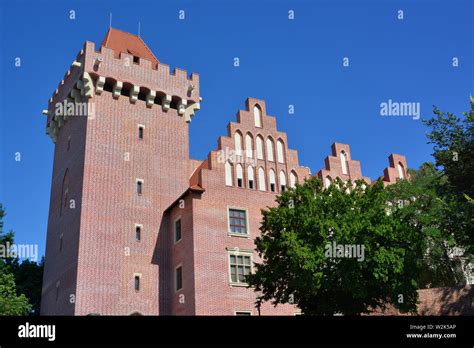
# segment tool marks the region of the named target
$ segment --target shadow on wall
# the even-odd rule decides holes
[[[418,311],[419,315],[474,315],[474,311],[472,302],[474,297],[474,286],[470,285],[463,287],[450,287],[419,290],[420,303],[418,306]]]
[[[473,301],[474,295],[474,286],[470,285],[462,287],[451,287],[435,288],[418,290],[419,299],[418,310],[418,314],[414,315],[426,316],[457,315],[474,315]],[[384,312],[375,312],[370,315],[411,315],[413,314],[401,313],[395,308],[388,306]]]

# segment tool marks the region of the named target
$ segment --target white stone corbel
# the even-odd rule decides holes
[[[74,88],[74,89],[71,90],[70,94],[71,98],[73,98],[75,102],[79,102],[80,100],[81,95],[80,91]]]
[[[154,100],[156,96],[156,91],[152,90],[150,90],[146,97],[146,105],[148,106],[152,106],[154,104]]]
[[[42,114],[48,116],[49,114],[49,110],[45,109],[43,111],[42,109]]]
[[[117,81],[114,85],[113,90],[113,98],[117,99],[120,96],[122,87],[123,87],[123,83],[121,81]]]
[[[86,72],[84,72],[82,80],[83,84],[83,95],[84,95],[88,98],[92,97],[94,92],[93,83],[91,76]]]
[[[189,123],[194,115],[196,110],[200,110],[200,103],[192,103],[194,104],[190,104],[186,109],[184,116],[185,121]]]
[[[138,99],[138,95],[140,90],[140,86],[134,85],[130,91],[130,101],[131,103],[135,103]]]
[[[170,107],[170,105],[172,98],[170,95],[165,95],[162,99],[162,107],[164,111],[168,110]]]
[[[80,89],[81,95],[84,95],[84,84],[82,80],[78,80],[76,83],[76,87],[79,91]]]
[[[99,76],[98,80],[97,78],[96,89],[96,93],[100,95],[103,91],[106,80],[106,78],[102,76]]]
[[[178,114],[180,115],[184,115],[186,110],[187,100],[185,99],[181,99],[178,104]]]
[[[75,67],[80,68],[82,65],[82,63],[77,61],[73,61],[72,66],[73,67]]]

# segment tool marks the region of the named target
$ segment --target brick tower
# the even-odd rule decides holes
[[[193,162],[189,160],[188,124],[200,104],[199,77],[196,73],[188,77],[186,71],[176,69],[171,73],[168,66],[160,63],[140,37],[111,28],[98,49],[92,42],[86,42],[52,96],[44,113],[47,117],[47,132],[55,144],[51,196],[49,213],[41,310],[43,315],[134,314],[159,314],[160,270],[168,258],[166,249],[160,249],[163,227],[161,223],[164,210],[174,202],[177,197],[188,189]]]

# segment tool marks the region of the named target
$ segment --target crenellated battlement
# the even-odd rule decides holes
[[[149,109],[158,104],[165,112],[170,109],[176,109],[178,115],[184,118],[185,122],[190,122],[196,111],[200,109],[200,94],[199,75],[193,72],[189,77],[185,70],[175,68],[171,73],[169,66],[158,62],[151,51],[140,38],[133,35],[121,32],[120,36],[126,34],[129,41],[124,42],[117,40],[113,43],[122,45],[122,50],[126,47],[130,46],[129,52],[119,51],[105,46],[111,32],[110,29],[105,41],[97,51],[94,42],[86,42],[67,71],[49,100],[48,107],[43,113],[48,116],[46,130],[54,142],[60,129],[68,119],[68,115],[57,115],[57,104],[77,103],[72,109],[88,107],[94,100],[94,96],[101,94],[105,91],[111,93],[111,98],[117,99],[121,96],[128,97],[130,103],[144,102]],[[136,46],[138,42],[142,51],[137,53]],[[81,116],[91,116],[87,114]]]
[[[92,75],[118,79],[123,82],[161,92],[183,100],[187,100],[190,104],[200,102],[199,74],[193,73],[188,77],[187,71],[177,68],[170,72],[170,66],[158,62],[156,68],[150,61],[132,54],[121,52],[117,56],[115,51],[102,45],[97,51],[94,43],[87,41],[84,46],[85,56],[85,65],[84,69]]]

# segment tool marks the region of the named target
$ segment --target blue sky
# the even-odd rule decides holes
[[[241,1],[19,1],[0,4],[0,87],[0,201],[6,209],[5,228],[15,230],[17,243],[38,243],[41,255],[45,246],[54,146],[45,133],[45,118],[41,114],[49,98],[85,41],[101,42],[109,26],[109,14],[113,13],[113,27],[137,34],[139,21],[142,37],[162,63],[200,74],[202,104],[190,127],[191,158],[203,159],[216,146],[218,137],[226,132],[227,123],[235,120],[237,111],[245,107],[245,99],[250,96],[266,100],[268,113],[277,117],[278,128],[288,134],[289,146],[299,151],[300,165],[309,166],[314,173],[321,168],[333,142],[350,143],[353,158],[361,161],[363,174],[374,179],[381,175],[390,153],[405,154],[411,169],[431,159],[432,146],[426,144],[425,126],[409,117],[380,117],[380,104],[389,100],[420,103],[422,117],[431,117],[433,105],[457,113],[468,110],[468,96],[474,93],[474,44],[473,1],[421,1]],[[185,20],[178,19],[178,10],[185,10]],[[397,19],[397,10],[404,10],[404,20]],[[233,67],[234,57],[240,58],[240,68]],[[459,58],[459,67],[452,67],[453,56]],[[288,20],[288,10],[294,10],[295,20]],[[15,67],[15,57],[21,57],[21,67]],[[349,57],[349,67],[343,67],[343,57]],[[75,10],[75,20],[69,18],[69,10]],[[293,116],[288,113],[290,103],[295,109]],[[21,153],[21,161],[15,161],[16,152]]]

